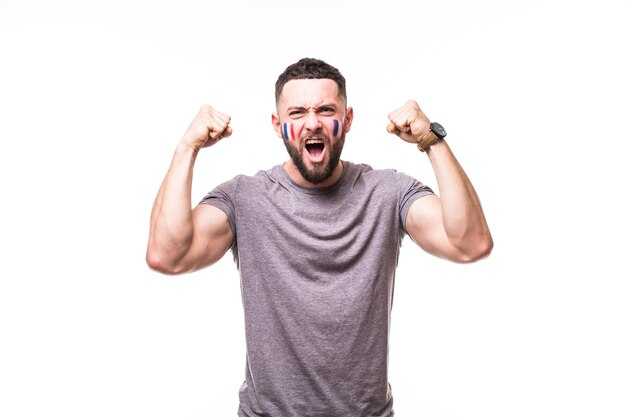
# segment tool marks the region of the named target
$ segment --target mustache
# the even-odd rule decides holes
[[[304,143],[308,140],[314,139],[317,140],[322,140],[326,144],[330,143],[330,137],[324,133],[322,132],[317,132],[313,133],[310,133],[300,136],[300,142]]]

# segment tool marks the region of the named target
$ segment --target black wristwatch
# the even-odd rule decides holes
[[[443,139],[446,137],[447,133],[444,127],[440,124],[436,122],[432,122],[430,126],[430,130],[439,138],[437,139]]]

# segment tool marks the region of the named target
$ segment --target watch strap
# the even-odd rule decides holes
[[[423,152],[429,149],[431,145],[439,139],[437,135],[436,135],[431,131],[429,131],[419,137],[417,142],[417,146],[420,151]]]

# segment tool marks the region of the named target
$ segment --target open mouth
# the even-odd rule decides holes
[[[323,159],[324,155],[325,145],[324,141],[321,139],[308,139],[305,143],[305,147],[308,154],[312,162],[319,162]]]

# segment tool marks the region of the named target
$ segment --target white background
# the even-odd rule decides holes
[[[406,239],[398,268],[391,340],[390,373],[398,417],[626,416],[626,309],[624,169],[625,114],[624,16],[616,1],[383,1],[373,4],[355,1],[102,1],[1,1],[0,6],[0,354],[0,416],[235,416],[244,369],[243,325],[237,273],[230,254],[211,269],[180,277],[165,277],[149,270],[144,259],[151,205],[178,141],[203,102],[231,115],[234,137],[200,154],[195,171],[194,204],[212,187],[240,173],[251,174],[286,160],[286,154],[270,123],[275,78],[285,67],[303,56],[319,57],[338,67],[347,78],[349,102],[356,116],[344,150],[345,159],[408,173],[437,188],[427,157],[385,131],[387,114],[413,97],[450,132],[448,140],[479,192],[496,244],[491,257],[474,265],[455,265],[427,256]]]

